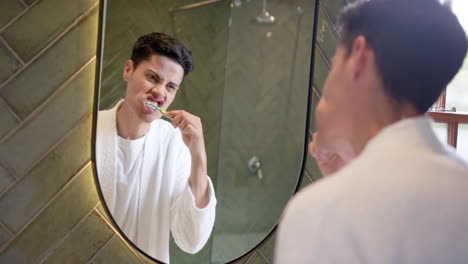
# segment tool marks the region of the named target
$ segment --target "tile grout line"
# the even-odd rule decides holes
[[[16,180],[18,177],[15,173],[13,173],[9,168],[5,166],[1,160],[0,161],[0,167],[5,168],[3,169],[7,170],[8,174],[9,172],[15,180],[15,181],[10,184],[12,184],[17,181]],[[2,196],[0,191],[0,193],[0,199]]]
[[[115,233],[114,233],[104,245],[92,256],[88,262],[88,264],[93,262],[95,259],[101,252],[102,251],[109,245],[113,238],[114,240],[115,236],[118,236]]]
[[[95,210],[96,212],[99,216],[108,226],[115,234],[116,235],[120,237],[121,238],[120,234],[114,225],[108,221],[108,219],[96,208]],[[113,216],[108,216],[111,217]]]
[[[321,3],[319,3],[322,8],[322,9],[324,13],[327,17],[329,20],[330,24],[332,24],[333,28],[338,34],[341,39],[341,34],[337,27],[336,23],[334,22],[333,21],[333,20],[329,14],[326,10],[325,7],[323,7]],[[336,21],[336,18],[335,19]]]
[[[315,85],[314,84],[312,88],[313,92],[312,96],[313,96],[315,95],[319,101],[321,96],[320,93],[317,89]]]
[[[317,42],[316,47],[318,51],[319,51],[320,55],[323,59],[329,68],[328,67],[329,72],[331,69],[331,65],[327,58],[323,52],[321,48],[318,44]]]
[[[19,61],[22,66],[26,65],[25,64],[25,62],[20,57],[9,44],[10,43],[7,43],[5,39],[0,35],[0,42],[3,43],[8,50],[9,51],[12,53],[15,58]]]
[[[28,62],[24,64],[23,67],[21,67],[18,69],[9,77],[2,83],[0,83],[0,89],[1,89],[7,85],[10,82],[14,79],[29,66],[32,62],[30,63]]]
[[[62,94],[66,87],[82,72],[83,72],[86,67],[95,61],[96,57],[97,56],[93,56],[90,60],[86,62],[83,66],[74,73],[63,83],[56,89],[55,89],[51,95],[50,95],[42,102],[23,120],[13,129],[6,135],[0,139],[0,144],[4,143],[7,140],[16,133],[16,132],[24,127],[49,105],[49,103],[55,99]]]
[[[70,237],[73,232],[92,214],[99,203],[99,201],[93,208],[80,219],[78,223],[74,226],[72,228],[58,243],[54,243],[54,247],[48,250],[48,251],[45,255],[41,260],[36,262],[37,263],[41,264],[49,258],[54,251],[58,248],[65,242],[68,237]]]
[[[33,2],[31,5],[27,7],[23,10],[15,17],[2,27],[0,29],[0,34],[7,28],[12,24],[15,22],[31,9],[33,8],[38,1]]]
[[[27,175],[28,175],[33,168],[38,164],[52,151],[74,130],[77,126],[92,114],[93,113],[87,113],[74,124],[71,129],[64,134],[57,142],[52,145],[49,150],[48,150],[35,162],[32,165],[24,174],[23,176],[18,176],[16,180],[6,189],[4,191],[0,193],[0,199],[2,199],[19,181]]]
[[[314,181],[310,175],[310,174],[306,169],[305,173],[307,178],[310,180],[311,184],[315,182],[315,179]]]
[[[0,96],[0,102],[4,104],[7,109],[13,116],[16,120],[17,121],[19,122],[17,123],[21,123],[22,120],[21,119],[19,116],[7,102]]]
[[[145,263],[144,260],[142,260],[140,255],[139,252],[135,252],[132,245],[129,245],[126,241],[120,234],[116,228],[114,228],[113,224],[108,221],[97,208],[96,210],[97,214],[101,217],[104,222],[114,231],[114,234],[118,236],[124,243],[129,249],[137,258],[140,262]],[[111,217],[113,216],[108,216]]]
[[[98,210],[96,209],[97,214],[101,217],[104,222],[114,231],[115,235],[117,235],[124,243],[129,249],[137,258],[140,262],[145,263],[144,260],[142,260],[139,252],[135,252],[132,245],[128,244],[127,242],[121,235],[114,225],[108,221],[106,217],[104,217],[102,213]],[[112,219],[112,216],[108,216],[111,217]]]
[[[50,204],[58,198],[74,181],[77,177],[79,175],[88,167],[90,166],[91,162],[92,161],[88,161],[69,181],[55,194],[26,222],[16,233],[7,243],[0,247],[0,252],[2,252],[20,235],[37,219],[39,215],[41,215],[48,207],[49,209]]]
[[[256,254],[258,254],[258,251],[257,253],[258,250],[255,250],[247,259],[244,263],[249,264],[252,259],[253,259]]]
[[[263,258],[266,262],[266,263],[270,264],[270,262],[269,261],[261,251],[260,249],[257,250],[258,252]]]
[[[20,0],[20,1],[23,5],[23,6],[27,8],[29,6],[23,1],[25,0]]]
[[[322,176],[324,175],[320,175],[320,177],[317,177],[317,180],[313,180],[315,179],[311,176],[312,174],[312,172],[309,172],[307,169],[306,172],[306,177],[312,182],[309,184],[312,184],[316,182],[318,180],[324,177]],[[318,172],[321,174],[322,174],[321,171]],[[313,157],[309,158],[312,159],[313,159]],[[311,156],[310,154],[309,156]],[[320,168],[318,169],[320,170]]]
[[[9,185],[1,192],[0,193],[0,199],[1,199],[18,183],[20,179],[14,179],[16,180]]]
[[[4,221],[0,221],[0,227],[1,227],[5,230],[6,230],[8,234],[12,237],[14,236],[14,232],[11,230],[10,229],[7,225],[2,222]]]
[[[319,52],[322,59],[324,60],[328,67],[328,71],[329,71],[331,70],[331,66],[327,59],[323,53],[323,52],[318,44],[316,44],[315,47],[318,51]],[[315,83],[314,83],[312,88],[314,93],[320,98],[320,94],[317,90]],[[316,68],[315,61],[314,64],[314,73],[315,75]]]
[[[57,43],[59,42],[59,40],[73,29],[86,17],[99,5],[99,0],[97,3],[93,4],[90,8],[73,20],[71,24],[67,26],[64,31],[63,31],[43,48],[32,58],[27,62],[25,63],[23,67],[18,70],[6,80],[2,83],[0,85],[0,90],[10,82],[25,69],[30,65],[33,63],[51,47]]]

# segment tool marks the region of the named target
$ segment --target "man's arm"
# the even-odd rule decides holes
[[[208,183],[207,170],[206,153],[194,154],[191,153],[191,174],[189,178],[189,184],[195,198],[195,203],[198,208],[205,208],[209,201],[209,194]]]
[[[175,110],[167,112],[167,116],[172,117],[172,123],[175,128],[179,128],[182,133],[182,137],[185,144],[189,149],[191,157],[191,174],[189,178],[189,184],[195,199],[196,206],[199,208],[204,208],[209,202],[208,182],[207,171],[207,160],[204,141],[202,124],[200,118],[182,110]]]

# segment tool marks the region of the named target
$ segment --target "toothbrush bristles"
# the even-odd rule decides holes
[[[159,111],[159,112],[165,116],[170,119],[173,119],[171,118],[166,116],[166,111],[161,108],[158,106],[149,101],[145,101],[145,104],[150,106],[154,108]]]

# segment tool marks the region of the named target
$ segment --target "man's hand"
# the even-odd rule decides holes
[[[184,142],[190,151],[192,155],[197,154],[205,153],[205,148],[204,141],[202,124],[200,118],[187,112],[183,110],[175,110],[169,111],[166,115],[172,118],[172,124],[175,128],[179,128],[182,133],[182,137]]]
[[[326,150],[321,148],[317,143],[317,132],[314,132],[312,141],[309,144],[309,153],[315,158],[323,176],[327,176],[334,173],[339,170],[347,164],[337,153],[331,153]]]

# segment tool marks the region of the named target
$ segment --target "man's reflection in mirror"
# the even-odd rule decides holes
[[[191,51],[182,43],[166,34],[158,33],[151,33],[140,37],[134,45],[130,59],[126,61],[123,71],[123,79],[127,84],[125,98],[117,103],[112,109],[100,111],[98,117],[96,151],[98,176],[105,201],[113,217],[126,236],[143,251],[160,261],[169,262],[169,239],[171,231],[177,245],[183,250],[189,253],[196,253],[204,246],[210,235],[214,224],[216,200],[211,180],[207,175],[207,161],[201,120],[197,116],[182,110],[165,111],[172,103],[184,79],[192,70],[192,62]]]

